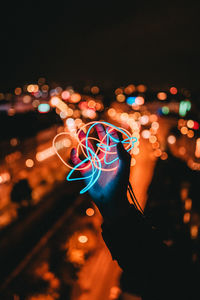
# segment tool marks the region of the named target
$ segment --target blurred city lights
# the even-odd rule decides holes
[[[23,102],[26,103],[30,103],[32,98],[30,97],[32,96],[26,95],[23,97]]]
[[[91,89],[91,93],[94,94],[98,94],[100,90],[98,86],[93,86]]]
[[[164,160],[166,160],[168,158],[168,154],[165,152],[164,151],[161,155],[161,159]]]
[[[171,136],[168,136],[167,140],[169,144],[174,144],[176,141],[176,137],[173,135],[169,135]]]
[[[119,299],[119,297],[122,291],[121,290],[118,286],[114,286],[110,289],[110,293],[109,298],[111,300],[115,300]]]
[[[93,100],[89,100],[88,102],[88,106],[89,108],[93,108],[94,109],[96,105],[96,102]]]
[[[48,148],[47,148],[41,151],[38,151],[36,154],[36,160],[40,162],[47,159],[52,156],[56,154],[53,146]],[[65,138],[64,138],[59,141],[55,143],[55,146],[57,150],[59,150],[65,147],[67,147],[66,145],[70,144],[71,146],[71,140],[69,143],[69,140]]]
[[[21,158],[22,154],[20,151],[15,151],[15,152],[8,154],[5,156],[5,161],[8,163],[12,163],[20,158]]]
[[[135,166],[136,162],[135,158],[132,157],[131,160],[131,166]]]
[[[192,225],[190,228],[190,234],[192,239],[193,239],[197,238],[199,230],[198,226],[196,225]]]
[[[132,84],[128,85],[124,90],[125,94],[130,95],[128,94],[133,94],[131,93],[135,92],[136,89],[134,85]],[[123,91],[122,89],[121,94]]]
[[[154,143],[157,141],[157,137],[153,135],[152,134],[149,138],[149,142],[153,144]]]
[[[143,115],[142,117],[141,115],[140,122],[143,126],[144,125],[148,123],[149,121],[149,117],[147,115]]]
[[[170,93],[174,95],[176,95],[178,91],[176,87],[171,87],[170,89]]]
[[[139,105],[143,105],[144,103],[144,98],[141,96],[137,96],[135,100],[135,104]]]
[[[22,92],[22,89],[20,87],[16,87],[18,88],[15,88],[15,95],[19,96]]]
[[[27,91],[30,93],[36,93],[37,92],[39,88],[37,84],[31,84],[27,86]]]
[[[46,113],[50,111],[50,105],[46,103],[42,103],[38,105],[38,111],[41,113]]]
[[[136,97],[127,97],[126,102],[128,105],[132,105],[135,104]]]
[[[45,93],[49,91],[49,86],[46,84],[45,84],[41,86],[41,89],[43,93]]]
[[[40,103],[40,101],[36,99],[34,101],[33,99],[32,106],[35,108],[37,108]]]
[[[196,141],[195,155],[197,158],[200,158],[200,139],[199,137]]]
[[[44,160],[54,155],[55,153],[55,151],[53,147],[50,147],[46,149],[37,153],[36,154],[36,158],[38,162],[39,160],[39,162]]]
[[[73,95],[72,93],[69,101],[73,103],[77,103],[80,102],[81,98],[81,95],[78,93],[73,93]]]
[[[94,214],[94,209],[93,208],[90,208],[86,209],[86,215],[89,216],[93,216]]]
[[[180,155],[185,155],[186,151],[186,149],[183,145],[182,147],[180,147],[179,146],[178,151]]]
[[[33,167],[34,163],[35,162],[31,159],[27,159],[25,162],[25,165],[29,168]]]
[[[194,131],[192,130],[188,130],[187,135],[189,138],[193,138],[194,136]]]
[[[68,107],[66,113],[68,117],[71,117],[73,114],[73,109],[69,108]],[[64,110],[63,112],[65,112]]]
[[[154,154],[156,157],[160,157],[162,155],[162,151],[160,149],[156,149],[154,152]]]
[[[123,122],[127,122],[128,118],[129,118],[128,113],[122,113],[120,117],[121,121]]]
[[[108,111],[108,116],[112,118],[116,115],[116,110],[113,108],[109,108]]]
[[[163,106],[162,109],[161,109],[163,114],[165,115],[169,114],[169,108],[167,106]]]
[[[10,143],[12,147],[13,145],[13,147],[17,145],[18,145],[19,142],[17,138],[11,138]]]
[[[166,100],[167,98],[167,94],[164,92],[160,92],[157,94],[157,98],[160,100]]]
[[[156,122],[158,120],[158,116],[155,114],[151,114],[149,117],[150,122]]]
[[[67,148],[69,148],[72,144],[71,140],[67,138],[66,138],[61,141],[63,146]]]
[[[187,101],[181,101],[179,107],[179,112],[180,116],[184,117],[189,110],[190,112],[191,107],[191,103],[188,99]]]
[[[153,122],[152,122],[151,126],[154,130],[158,130],[159,126],[159,123],[155,121]]]
[[[61,96],[63,100],[68,100],[70,98],[70,94],[69,91],[66,90],[62,92]]]
[[[183,217],[183,222],[185,223],[189,223],[190,222],[190,218],[191,216],[189,212],[186,212]]]
[[[38,80],[38,84],[41,85],[43,85],[45,83],[46,79],[44,77],[40,77]]]
[[[199,123],[196,121],[194,121],[193,129],[196,130],[200,129],[199,128]]]
[[[194,124],[194,121],[192,120],[188,120],[187,123],[188,128],[193,128]]]
[[[115,91],[115,95],[123,94],[123,89],[121,88],[117,88]]]
[[[183,126],[180,131],[181,131],[182,134],[185,135],[188,133],[188,128],[184,126]]]
[[[10,174],[7,172],[3,173],[1,173],[0,176],[0,184],[6,183],[6,182],[10,181]]]
[[[60,114],[59,114],[61,119],[65,119],[67,116],[67,112],[63,111],[61,111]]]
[[[132,149],[131,152],[133,155],[138,155],[140,151],[139,148],[136,147]]]
[[[78,238],[78,241],[81,243],[87,243],[88,239],[88,237],[84,235],[80,235]]]
[[[155,149],[159,148],[160,147],[160,143],[157,141],[154,143],[152,143],[152,148]]]
[[[60,98],[55,96],[51,98],[50,102],[51,106],[55,107],[59,104],[60,100]]]
[[[124,94],[117,94],[116,98],[118,102],[124,102],[126,98]]]
[[[75,120],[73,118],[69,118],[66,120],[66,124],[70,129],[75,128]]]
[[[191,210],[192,206],[192,200],[189,198],[188,197],[185,201],[185,210]]]
[[[148,139],[149,138],[151,134],[149,130],[143,130],[141,134],[144,139]]]
[[[3,101],[5,97],[4,94],[4,93],[0,93],[0,102],[2,99]]]
[[[6,104],[6,111],[9,119],[14,119],[20,113],[29,111],[41,119],[41,124],[48,116],[41,114],[52,110],[61,124],[52,124],[51,128],[37,133],[37,137],[28,137],[27,144],[30,140],[30,147],[35,146],[32,152],[26,152],[27,147],[22,138],[13,132],[8,138],[8,152],[4,154],[0,178],[1,189],[7,190],[5,205],[6,213],[2,212],[0,219],[0,228],[10,223],[17,218],[17,211],[12,215],[10,211],[10,199],[9,194],[15,180],[21,178],[27,178],[33,187],[32,200],[35,206],[58,180],[63,180],[66,176],[68,169],[58,164],[58,160],[53,157],[56,153],[55,148],[63,155],[63,161],[68,162],[70,158],[70,150],[76,142],[76,131],[82,126],[92,120],[109,120],[114,124],[130,131],[131,136],[139,138],[131,152],[131,167],[136,171],[134,175],[136,179],[140,176],[142,166],[146,173],[146,167],[159,161],[162,165],[170,165],[173,161],[170,152],[174,155],[173,160],[181,159],[180,164],[186,163],[191,172],[200,170],[200,153],[199,120],[195,101],[193,102],[189,91],[173,87],[158,92],[158,89],[152,91],[142,84],[137,85],[131,84],[112,89],[113,96],[106,98],[103,89],[93,83],[83,87],[84,94],[78,92],[74,87],[65,85],[62,87],[55,83],[47,84],[45,78],[41,77],[35,82],[39,84],[29,84],[13,89],[13,94],[5,92],[0,94],[2,110]],[[95,249],[94,235],[84,230],[85,222],[97,224],[98,215],[92,207],[85,208],[81,206],[82,211],[81,215],[84,221],[76,225],[74,231],[68,240],[70,240],[65,249],[65,260],[79,268],[86,264],[89,245],[93,239],[93,249]],[[196,199],[189,187],[181,189],[178,185],[180,180],[177,176],[177,192],[182,201],[181,215],[184,225],[180,223],[177,231],[187,228],[187,232],[194,241],[199,237],[199,217],[195,219]],[[60,282],[47,265],[44,272],[40,273],[41,278],[46,281],[51,289],[60,287]],[[53,149],[51,133],[60,133],[66,134],[64,139],[59,137]],[[52,297],[41,293],[37,298],[46,299]],[[113,286],[110,298],[115,299],[115,290]],[[176,185],[176,177],[172,183]],[[79,225],[83,226],[79,232]],[[169,175],[166,170],[165,175]],[[195,261],[199,261],[197,256]],[[59,297],[59,293],[54,298]],[[96,135],[95,131],[91,134]],[[160,202],[155,204],[162,205]],[[49,160],[43,163],[48,158]]]
[[[147,88],[145,85],[141,84],[137,86],[137,88],[138,92],[143,93],[145,93]]]

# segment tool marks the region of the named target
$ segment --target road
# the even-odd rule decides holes
[[[67,169],[61,162],[55,154],[41,161],[37,161],[36,156],[37,152],[49,149],[52,145],[52,141],[57,132],[57,127],[53,125],[53,127],[42,131],[33,137],[20,142],[19,147],[14,147],[13,152],[6,155],[4,160],[2,159],[0,163],[0,173],[9,172],[10,180],[4,184],[0,184],[1,203],[0,204],[0,229],[5,227],[17,218],[16,206],[17,205],[11,202],[10,194],[14,184],[21,179],[26,178],[28,181],[32,189],[32,204],[33,206],[37,205],[43,197],[45,195],[53,189],[56,183],[65,180]],[[69,153],[69,149],[66,149],[62,154],[65,159]],[[33,166],[27,167],[25,162],[29,159],[33,164]],[[10,144],[3,148],[5,152],[7,147],[9,153]]]
[[[99,248],[94,255],[90,258],[82,269],[79,274],[79,279],[77,283],[75,283],[72,292],[71,300],[86,300],[93,299],[97,300],[108,299],[114,299],[110,297],[111,292],[111,288],[118,287],[119,283],[119,278],[121,271],[117,263],[112,261],[111,256],[108,250],[105,246],[102,241],[100,244]]]
[[[147,199],[147,190],[152,178],[157,158],[153,154],[153,150],[151,145],[148,140],[141,137],[140,140],[140,151],[138,155],[134,156],[136,160],[136,164],[131,168],[130,175],[130,181],[133,188],[135,194],[142,208],[144,209]],[[160,144],[164,144],[170,129],[174,124],[175,120],[171,119],[173,120],[159,118],[159,127],[157,135],[158,140]]]

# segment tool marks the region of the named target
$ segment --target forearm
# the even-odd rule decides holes
[[[153,294],[155,299],[159,299],[160,295],[159,290],[167,287],[169,294],[170,293],[169,289],[173,290],[173,281],[169,279],[172,278],[174,265],[171,262],[171,255],[169,250],[162,241],[162,240],[156,231],[144,217],[132,206],[131,206],[127,212],[111,223],[104,223],[102,226],[102,235],[105,242],[111,253],[113,259],[118,261],[119,265],[126,274],[126,277],[130,277],[133,283],[135,292],[142,295],[149,294],[147,295]]]

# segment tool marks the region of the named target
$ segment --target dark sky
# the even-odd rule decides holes
[[[200,45],[199,41],[200,21],[200,6],[199,1],[133,1],[129,2],[125,1],[109,1],[105,4],[101,2],[73,1],[56,1],[12,1],[1,4],[1,56],[0,54],[1,74],[0,90],[4,91],[8,89],[13,90],[16,86],[35,81],[41,76],[45,76],[48,80],[67,83],[75,83],[91,81],[108,86],[115,86],[126,83],[144,83],[152,87],[163,88],[170,85],[192,89],[199,89],[200,79]]]

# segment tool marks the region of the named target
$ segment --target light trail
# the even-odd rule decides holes
[[[56,140],[58,136],[65,135],[70,135],[70,133],[64,132],[59,134],[54,137],[53,142],[53,148],[55,152],[61,160],[67,167],[71,169],[67,177],[67,181],[74,181],[87,179],[89,182],[86,187],[81,190],[80,193],[84,193],[92,187],[96,183],[100,176],[102,171],[104,172],[108,172],[116,170],[118,166],[113,166],[114,163],[119,160],[116,147],[120,141],[117,137],[112,134],[114,130],[124,135],[126,137],[121,142],[125,147],[126,151],[131,151],[138,139],[132,135],[129,131],[123,128],[115,126],[113,124],[103,121],[92,121],[82,126],[75,135],[75,139],[77,140],[77,154],[80,150],[86,159],[79,162],[76,166],[72,166],[65,161],[58,152],[56,145]],[[105,134],[101,140],[90,136],[93,128],[99,124],[106,126],[106,130]],[[82,177],[72,178],[73,171],[81,171]],[[97,150],[95,151],[90,141],[96,141]],[[81,132],[84,132],[85,129],[86,134],[84,138],[80,139]],[[108,159],[111,158],[111,160]],[[107,167],[110,166],[110,168]]]

